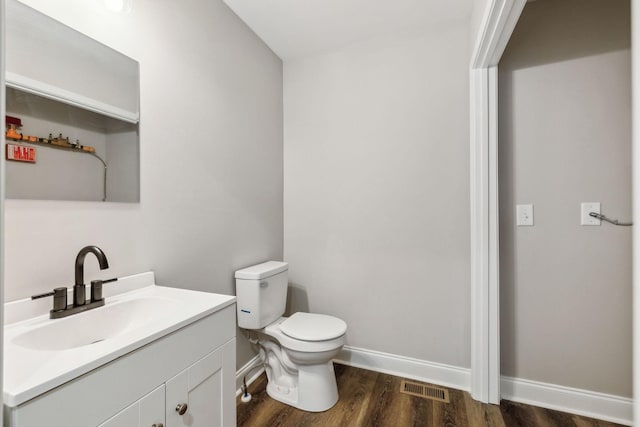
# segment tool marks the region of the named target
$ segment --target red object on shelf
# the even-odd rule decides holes
[[[14,117],[10,116],[5,116],[5,119],[6,125],[13,125],[17,127],[21,127],[22,126],[21,119],[19,118]]]

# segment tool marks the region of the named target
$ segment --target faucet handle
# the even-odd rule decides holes
[[[50,292],[49,292],[32,296],[31,299],[33,300],[42,298],[52,296],[54,297],[53,306],[53,311],[62,311],[66,310],[67,306],[67,287],[59,287]]]
[[[115,278],[104,280],[91,280],[91,302],[99,301],[103,299],[102,292],[102,285],[108,283],[119,280]]]

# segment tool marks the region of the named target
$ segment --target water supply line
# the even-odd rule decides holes
[[[243,376],[241,388],[241,403],[248,403],[252,397],[250,393],[248,392],[247,377],[250,373],[259,368],[262,368],[266,370],[266,355],[265,351],[260,344],[258,339],[250,336],[249,335],[248,340],[251,344],[259,346],[259,358],[261,363],[249,369]]]
[[[98,155],[93,152],[91,152],[87,153],[97,158],[102,164],[104,168],[103,175],[103,196],[102,201],[105,202],[107,198],[107,165],[105,161]]]
[[[262,363],[251,368],[243,377],[243,382],[241,386],[241,391],[242,393],[241,400],[243,403],[247,403],[251,400],[252,396],[251,395],[248,391],[248,386],[246,380],[247,376],[256,369],[259,368],[264,368],[264,361],[262,361]],[[261,352],[262,354],[262,349]]]

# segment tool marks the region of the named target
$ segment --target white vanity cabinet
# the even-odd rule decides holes
[[[224,409],[224,394],[222,389],[223,379],[223,348],[213,352],[169,380],[164,384],[97,427],[157,427],[218,426],[235,425],[235,418],[225,425]],[[226,345],[236,345],[234,340]]]
[[[35,426],[64,427],[150,427],[154,425],[168,427],[231,427],[236,425],[235,394],[235,303],[231,302],[219,310],[99,367],[15,407],[5,407],[5,427],[31,427]],[[176,409],[181,404],[187,404],[186,410],[181,416]]]

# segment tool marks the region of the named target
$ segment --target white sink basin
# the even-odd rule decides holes
[[[11,342],[15,345],[34,350],[53,351],[65,350],[94,344],[114,338],[136,328],[142,327],[178,309],[181,304],[181,300],[147,296],[141,296],[134,299],[107,304],[105,306],[74,315],[55,321],[45,321],[22,333],[17,334]]]
[[[106,291],[104,306],[59,319],[49,319],[50,301],[36,302],[27,299],[5,304],[5,315],[6,321],[4,331],[4,362],[3,389],[4,405],[14,407],[179,329],[235,303],[235,297],[159,286],[154,285],[154,273],[143,274],[121,278]],[[38,312],[34,313],[34,307],[38,307]]]

